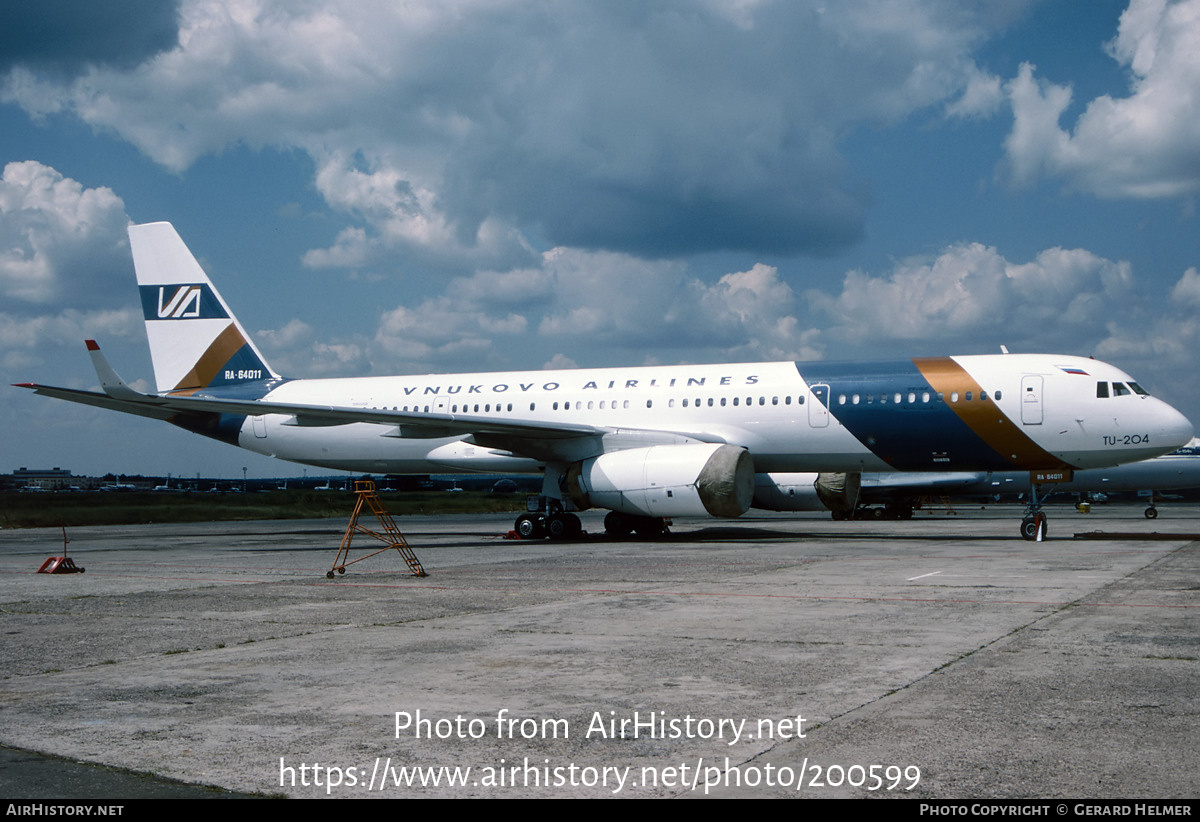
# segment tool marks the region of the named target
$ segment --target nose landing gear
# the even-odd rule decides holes
[[[1046,532],[1046,515],[1040,511],[1034,515],[1023,518],[1021,525],[1021,535],[1025,540],[1034,541],[1040,541],[1045,538]]]
[[[1045,538],[1047,531],[1047,517],[1041,509],[1041,505],[1038,494],[1039,488],[1038,483],[1033,483],[1031,487],[1030,500],[1020,527],[1022,538],[1028,541],[1041,541]]]

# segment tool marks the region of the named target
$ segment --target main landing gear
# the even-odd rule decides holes
[[[582,534],[582,525],[578,517],[566,509],[569,504],[563,493],[565,485],[564,466],[548,466],[543,479],[543,491],[541,495],[526,497],[526,511],[516,518],[513,530],[521,540],[534,540],[548,538],[554,541],[566,541],[578,539]],[[552,489],[557,489],[558,493],[552,493]]]
[[[569,512],[558,511],[549,514],[535,513],[524,513],[517,517],[513,529],[522,539],[533,540],[548,538],[553,541],[568,541],[578,539],[582,534],[582,526],[578,516]],[[664,518],[632,515],[610,511],[604,521],[606,536],[624,540],[634,534],[646,538],[656,538],[669,534],[669,521]]]
[[[553,541],[568,541],[578,539],[582,534],[582,526],[578,516],[573,513],[560,510],[554,510],[547,512],[527,512],[518,516],[514,524],[514,530],[521,539],[532,540],[547,538]],[[605,534],[611,538],[624,539],[634,534],[643,538],[652,539],[668,534],[669,519],[634,515],[610,511],[604,519]]]
[[[582,534],[582,526],[578,517],[573,513],[558,511],[547,514],[537,513],[524,513],[517,517],[514,526],[516,533],[523,539],[537,539],[548,538],[554,541],[564,541],[576,539]]]

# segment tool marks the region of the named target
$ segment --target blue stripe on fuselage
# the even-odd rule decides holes
[[[830,386],[829,409],[832,415],[857,439],[877,456],[899,470],[930,470],[969,466],[973,470],[1011,469],[1012,463],[989,446],[943,401],[911,360],[857,363],[798,363],[797,367],[807,385],[826,384]]]

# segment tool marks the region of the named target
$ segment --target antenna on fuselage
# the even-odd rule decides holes
[[[1001,351],[1002,354],[1007,355],[1010,353],[1006,346],[1002,344],[1000,347]]]

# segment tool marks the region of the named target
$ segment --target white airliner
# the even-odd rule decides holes
[[[284,379],[272,370],[171,225],[157,222],[128,228],[157,385],[155,394],[137,393],[118,377],[92,341],[87,341],[103,393],[22,383],[37,393],[164,420],[259,453],[316,466],[368,473],[543,472],[542,509],[518,517],[516,528],[521,535],[569,538],[581,530],[574,509],[609,508],[605,529],[617,534],[662,532],[665,518],[686,515],[740,516],[752,505],[756,473],[813,471],[848,473],[906,470],[1069,470],[1110,466],[1165,454],[1189,442],[1193,427],[1178,411],[1149,395],[1123,371],[1096,360],[1064,355],[1005,355],[922,358],[872,363],[751,363],[325,379]]]

